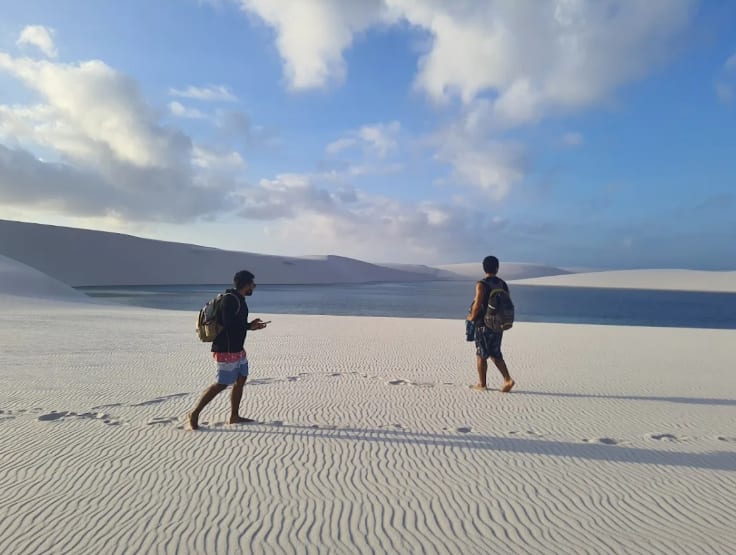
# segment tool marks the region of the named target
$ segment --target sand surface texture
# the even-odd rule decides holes
[[[194,314],[74,303],[26,303],[22,297],[5,297],[0,319],[0,522],[0,553],[133,553],[728,553],[736,543],[736,373],[736,332],[519,323],[504,339],[505,354],[518,385],[512,394],[470,391],[475,380],[472,344],[464,342],[462,321],[273,315],[273,326],[248,336],[251,375],[243,397],[242,414],[259,420],[251,425],[227,425],[228,396],[224,393],[202,414],[200,432],[186,431],[183,417],[215,375],[207,346],[195,340]],[[500,386],[500,377],[492,372],[491,386]],[[258,304],[257,295],[250,300],[254,318]]]

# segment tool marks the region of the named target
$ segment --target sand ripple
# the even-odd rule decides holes
[[[242,414],[258,419],[253,425],[226,425],[227,397],[223,394],[202,416],[201,432],[186,431],[183,417],[214,375],[204,347],[193,342],[189,314],[86,308],[87,333],[69,337],[53,326],[30,328],[60,348],[30,359],[22,341],[0,355],[0,455],[2,459],[0,510],[0,553],[599,553],[726,553],[736,542],[736,443],[727,423],[736,405],[736,384],[719,365],[702,369],[718,375],[718,384],[691,381],[692,343],[708,343],[714,352],[733,344],[733,332],[538,325],[521,325],[509,335],[505,350],[519,387],[511,394],[472,391],[473,356],[456,322],[274,316],[273,332],[253,335],[249,353],[253,374],[245,392]],[[667,354],[651,346],[668,344]]]

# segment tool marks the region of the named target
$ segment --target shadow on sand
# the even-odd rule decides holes
[[[567,398],[581,398],[634,401],[647,401],[666,402],[697,405],[726,406],[736,406],[736,400],[732,399],[710,398],[682,397],[633,396],[617,395],[589,394],[558,392],[552,392],[521,390],[514,390],[515,395],[524,394],[524,395],[545,396]]]
[[[661,450],[592,443],[556,441],[497,436],[479,435],[473,433],[443,434],[414,432],[401,430],[345,428],[308,426],[263,422],[250,425],[224,428],[207,428],[207,432],[273,434],[296,437],[341,441],[355,441],[402,445],[421,445],[431,447],[482,450],[581,459],[585,460],[695,468],[736,472],[736,453],[724,451],[704,453],[693,453]]]

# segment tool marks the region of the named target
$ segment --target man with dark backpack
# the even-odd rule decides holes
[[[245,383],[248,376],[248,361],[244,346],[247,330],[260,330],[268,325],[257,318],[248,323],[248,308],[245,297],[253,294],[255,288],[254,275],[250,272],[244,270],[236,273],[233,280],[233,288],[229,289],[215,300],[215,312],[219,331],[212,342],[211,351],[217,367],[217,381],[204,391],[197,405],[187,417],[191,429],[196,430],[199,426],[198,420],[201,411],[221,392],[232,384],[231,403],[231,412],[228,422],[232,424],[253,422],[253,420],[239,416],[239,407]]]
[[[499,260],[494,256],[487,256],[483,261],[484,279],[476,283],[474,300],[467,318],[475,327],[474,337],[475,341],[479,382],[473,389],[486,391],[487,387],[487,359],[491,358],[505,380],[501,391],[507,394],[516,384],[510,376],[501,351],[503,332],[513,325],[514,309],[509,293],[509,288],[505,281],[497,277],[499,266]]]

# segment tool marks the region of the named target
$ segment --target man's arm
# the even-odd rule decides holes
[[[476,285],[476,289],[475,296],[472,307],[468,316],[466,320],[473,321],[477,320],[480,316],[481,307],[484,290],[484,287],[482,283],[478,282]]]

